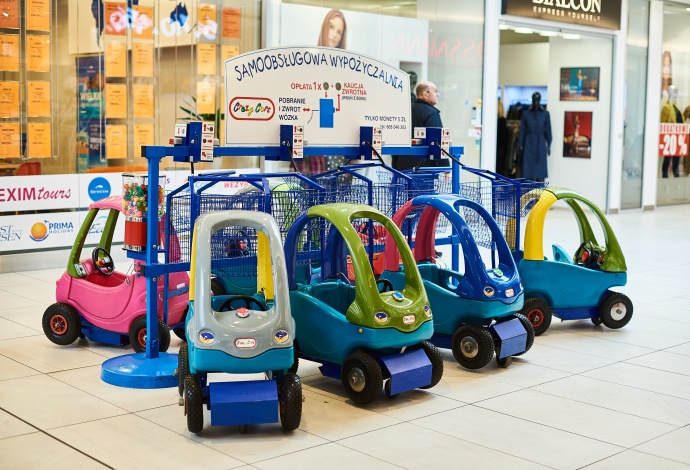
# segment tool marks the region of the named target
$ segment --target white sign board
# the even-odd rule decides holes
[[[226,120],[225,145],[279,145],[280,124],[304,126],[304,139],[309,145],[328,146],[358,146],[360,126],[381,127],[383,141],[389,146],[409,146],[411,133],[410,124],[410,90],[408,74],[373,58],[337,49],[318,47],[285,47],[255,51],[228,59],[225,63],[226,97],[225,108]]]

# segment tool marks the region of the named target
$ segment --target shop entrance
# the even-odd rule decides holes
[[[506,23],[501,24],[498,87],[499,104],[497,138],[497,171],[508,176],[538,179],[545,169],[548,173],[547,180],[553,185],[565,187],[584,194],[602,208],[606,206],[610,146],[611,88],[613,41],[612,37],[533,28]],[[549,120],[551,135],[551,146],[546,145],[548,134],[544,129],[545,115]],[[540,95],[539,110],[532,99],[536,92]]]

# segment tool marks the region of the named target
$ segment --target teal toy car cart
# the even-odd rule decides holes
[[[291,305],[297,328],[296,349],[300,357],[320,363],[322,375],[341,380],[348,396],[357,404],[369,404],[380,396],[383,386],[388,397],[416,388],[430,388],[438,383],[443,373],[443,362],[438,350],[428,341],[433,335],[432,315],[421,277],[402,233],[390,219],[377,210],[362,204],[335,203],[314,206],[299,216],[288,233],[285,243]],[[357,224],[370,219],[383,227],[400,249],[405,272],[404,285],[397,291],[380,293],[369,260],[368,254],[353,224]],[[301,263],[306,252],[297,250],[310,238],[326,241],[318,244],[321,258],[318,278],[313,278]],[[347,253],[351,257],[355,280],[353,284],[347,277]]]
[[[526,299],[522,312],[531,322],[538,336],[549,328],[553,315],[563,320],[590,319],[596,325],[603,324],[611,329],[623,328],[633,316],[633,304],[626,295],[610,290],[616,286],[624,286],[627,281],[627,268],[621,248],[612,229],[601,210],[592,202],[581,195],[566,189],[548,188],[539,195],[524,195],[522,205],[536,202],[530,213],[525,229],[524,244],[524,254],[518,265]],[[580,236],[580,245],[572,258],[560,245],[553,245],[553,260],[545,258],[543,248],[544,224],[549,208],[558,201],[564,201],[570,208],[578,224]],[[604,245],[600,245],[581,205],[587,207],[600,224],[604,238]]]

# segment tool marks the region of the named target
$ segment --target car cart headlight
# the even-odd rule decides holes
[[[425,315],[427,318],[431,318],[432,317],[432,313],[429,305],[425,305],[424,307],[424,311]]]
[[[507,297],[511,297],[514,296],[514,289],[510,288],[508,290],[507,288],[505,292]]]
[[[209,330],[201,330],[198,335],[198,338],[199,342],[205,345],[210,345],[214,343],[215,341],[215,336],[213,332]]]
[[[289,335],[287,331],[283,330],[279,330],[275,332],[274,337],[274,341],[277,343],[281,344],[287,342],[289,338]]]
[[[495,289],[492,287],[488,286],[483,289],[485,296],[489,297],[493,297],[495,293]]]
[[[384,312],[380,311],[381,312],[376,312],[374,315],[374,319],[377,324],[383,324],[388,323],[389,319],[388,315]]]

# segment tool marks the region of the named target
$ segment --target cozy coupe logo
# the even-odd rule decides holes
[[[234,120],[257,120],[266,121],[272,119],[275,114],[275,106],[271,99],[259,97],[234,97],[229,104],[229,111]]]

